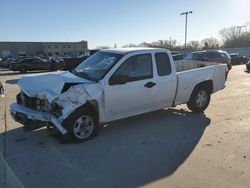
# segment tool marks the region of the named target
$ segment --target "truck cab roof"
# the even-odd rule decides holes
[[[101,52],[107,52],[116,53],[125,54],[135,52],[141,51],[144,52],[148,52],[164,50],[168,51],[170,50],[159,48],[113,48],[115,49],[111,49],[101,50]]]

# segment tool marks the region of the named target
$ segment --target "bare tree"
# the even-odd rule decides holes
[[[206,49],[212,49],[220,47],[219,46],[219,42],[220,44],[219,40],[213,37],[211,37],[209,38],[204,39],[200,42],[203,44],[203,48]]]
[[[139,44],[138,47],[152,47],[150,43],[144,42],[143,42]]]
[[[187,48],[190,49],[196,50],[200,48],[201,46],[200,42],[198,41],[189,41],[187,44]]]
[[[131,43],[123,46],[121,47],[126,48],[137,47],[137,45]]]
[[[221,36],[223,41],[232,40],[234,40],[238,38],[240,33],[240,29],[238,27],[234,26],[233,26],[229,28],[226,28],[222,29],[219,33]]]
[[[160,48],[164,48],[171,49],[171,50],[175,48],[177,43],[177,40],[173,39],[171,41],[169,40],[159,40],[155,42],[151,42],[149,46],[152,47]]]
[[[100,49],[109,49],[109,46],[98,46],[95,48]]]
[[[221,37],[223,42],[223,46],[226,47],[249,47],[250,45],[250,24],[248,23],[247,23],[243,26],[233,26],[229,28],[225,28],[220,31],[219,33]]]

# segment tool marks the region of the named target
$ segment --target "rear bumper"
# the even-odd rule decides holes
[[[41,112],[33,110],[24,106],[20,105],[16,103],[14,103],[10,105],[10,110],[12,118],[16,121],[24,125],[24,127],[27,127],[28,130],[30,128],[26,126],[34,126],[34,125],[30,124],[33,122],[33,124],[36,122],[45,122],[43,123],[50,122],[54,124],[54,125],[63,135],[67,133],[67,130],[63,127],[58,119],[53,115],[46,112]]]

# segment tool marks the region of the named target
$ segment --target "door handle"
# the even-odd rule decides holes
[[[153,82],[149,82],[145,84],[144,87],[151,88],[155,86],[157,84]]]

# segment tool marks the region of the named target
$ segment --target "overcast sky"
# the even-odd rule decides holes
[[[131,43],[137,44],[144,41],[149,42],[167,39],[171,37],[179,42],[184,42],[184,30],[185,16],[180,16],[180,12],[192,10],[193,14],[189,15],[188,22],[188,40],[199,40],[209,37],[218,37],[219,30],[225,27],[236,25],[242,25],[250,21],[250,0],[211,0],[207,1],[203,0],[125,0],[0,0],[0,41],[74,41],[87,40],[90,48],[95,48],[96,46],[109,45],[111,48],[116,43],[119,47],[126,44]]]

